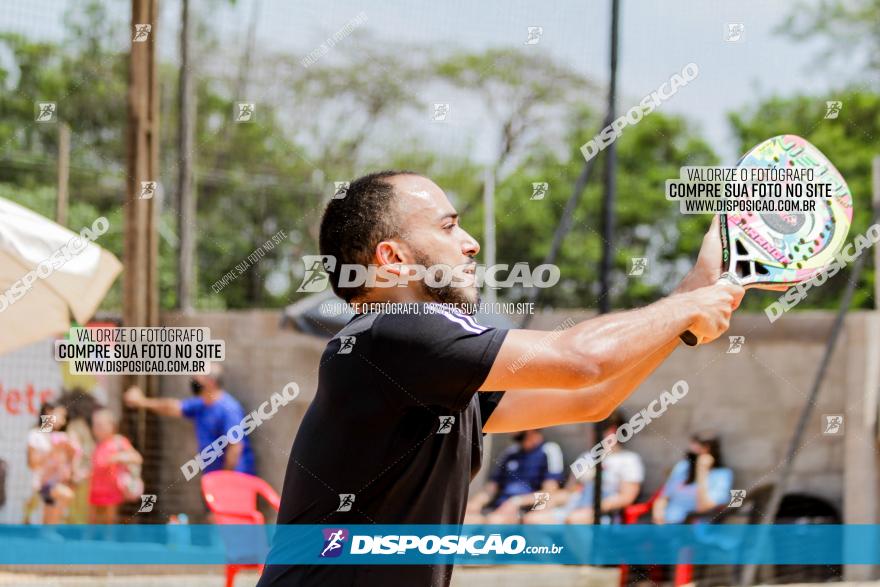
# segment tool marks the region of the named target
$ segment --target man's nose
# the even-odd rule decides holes
[[[462,250],[465,255],[473,257],[477,255],[480,250],[480,246],[476,239],[473,238],[469,233],[465,233],[465,240],[462,245]]]

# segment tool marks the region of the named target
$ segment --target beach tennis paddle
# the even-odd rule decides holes
[[[763,284],[791,285],[807,281],[828,265],[844,245],[852,220],[852,195],[846,182],[834,165],[813,145],[797,135],[779,135],[760,143],[741,158],[736,167],[787,168],[813,168],[813,183],[826,183],[831,185],[832,198],[816,198],[816,209],[811,212],[749,212],[720,214],[720,234],[722,246],[722,279],[746,288]],[[689,346],[697,346],[698,338],[690,331],[686,331],[680,338]]]

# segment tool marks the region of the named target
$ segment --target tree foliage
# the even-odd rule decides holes
[[[195,187],[198,199],[196,308],[278,307],[296,299],[303,255],[316,253],[319,215],[333,191],[333,184],[378,168],[408,168],[427,174],[445,189],[460,212],[466,229],[483,239],[483,174],[486,167],[495,171],[498,262],[541,264],[584,161],[578,148],[601,129],[601,97],[594,83],[544,54],[520,48],[494,48],[478,51],[392,44],[359,30],[306,68],[298,56],[262,50],[260,60],[252,62],[216,38],[201,13],[194,37],[196,120]],[[54,214],[58,125],[34,122],[35,101],[57,101],[58,118],[72,129],[69,226],[76,230],[105,214],[112,227],[99,243],[121,257],[123,243],[121,206],[124,196],[128,40],[118,36],[129,27],[122,13],[97,0],[71,13],[63,42],[43,42],[5,33],[0,41],[0,194],[50,217]],[[677,176],[680,166],[719,164],[716,154],[686,118],[656,111],[620,136],[612,306],[621,308],[649,301],[674,288],[696,254],[709,217],[683,216],[664,197],[664,180]],[[840,92],[844,106],[838,120],[824,120],[825,99],[803,96],[773,98],[729,116],[743,151],[775,133],[800,133],[828,154],[849,181],[858,205],[853,231],[866,229],[871,165],[880,131],[880,97],[860,87]],[[597,164],[559,258],[562,282],[546,292],[546,304],[595,308],[601,245],[599,213],[604,169]],[[177,65],[164,61],[160,66],[161,108],[160,291],[162,308],[174,308],[177,273],[175,190],[177,170]],[[479,114],[495,145],[488,160],[479,161],[473,141],[456,150],[434,146],[413,121],[429,117],[430,97],[452,95]],[[859,11],[836,9],[832,14],[856,36],[866,39],[877,32],[859,15],[877,9],[877,0],[862,0]],[[843,284],[840,279],[812,294],[804,305],[833,306]],[[280,230],[288,237],[256,263],[242,263]],[[235,123],[232,113],[241,100],[257,103],[253,122]],[[638,279],[627,276],[632,257],[648,257],[648,271]],[[534,182],[547,182],[551,187],[544,199],[531,200]],[[105,310],[120,309],[119,283],[104,303]],[[500,299],[523,299],[524,291],[504,290]],[[747,304],[763,305],[760,295],[750,295]]]

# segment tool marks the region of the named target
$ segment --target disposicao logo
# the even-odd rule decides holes
[[[320,558],[330,558],[339,557],[344,550],[343,545],[350,535],[347,530],[339,528],[326,528],[322,530],[324,537],[324,543],[323,548],[320,554]]]

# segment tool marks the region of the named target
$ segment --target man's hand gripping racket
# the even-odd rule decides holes
[[[833,197],[818,199],[814,212],[752,212],[721,214],[714,219],[707,239],[713,238],[713,232],[719,236],[718,245],[706,241],[697,263],[705,265],[712,258],[717,259],[717,248],[713,251],[713,246],[720,246],[722,263],[717,281],[749,288],[783,290],[790,286],[810,279],[829,264],[844,245],[852,219],[852,195],[842,175],[818,149],[803,138],[793,135],[779,135],[759,144],[741,158],[737,167],[790,168],[812,168],[814,183],[831,183]],[[713,338],[704,334],[704,324],[697,324],[680,336],[689,347]]]
[[[689,332],[701,343],[709,342],[719,337],[728,329],[732,313],[739,306],[745,290],[738,285],[720,280],[712,285],[696,289],[682,295],[690,297],[690,307],[696,309],[696,317]]]

